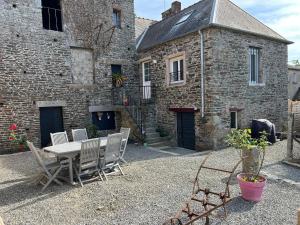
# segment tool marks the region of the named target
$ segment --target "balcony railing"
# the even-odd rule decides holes
[[[144,136],[144,128],[145,114],[145,110],[148,110],[143,106],[147,106],[146,105],[154,102],[155,90],[152,86],[148,85],[150,86],[135,86],[125,87],[113,88],[112,91],[113,101],[114,105],[117,105],[125,107],[125,108],[135,122],[138,127],[139,127],[141,135]]]
[[[150,86],[135,86],[125,87],[113,88],[113,94],[112,92],[114,104],[117,105],[129,106],[139,104],[137,105],[153,103],[154,99],[155,90],[152,86],[148,85]]]

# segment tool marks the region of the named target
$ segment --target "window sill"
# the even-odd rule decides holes
[[[260,87],[264,87],[265,85],[265,83],[249,83],[249,87],[250,86],[256,87],[254,86]]]
[[[169,83],[168,87],[175,87],[179,86],[183,86],[187,83],[184,81],[175,81],[177,82],[173,82]]]

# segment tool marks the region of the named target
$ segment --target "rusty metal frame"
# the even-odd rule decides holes
[[[234,173],[242,161],[242,159],[234,166],[232,170],[227,170],[221,169],[205,166],[206,162],[211,155],[212,154],[208,154],[202,162],[199,168],[195,179],[193,183],[193,189],[191,197],[189,199],[175,216],[166,221],[163,225],[193,225],[197,221],[201,219],[205,218],[205,225],[208,225],[210,220],[209,217],[213,211],[223,206],[224,214],[224,218],[227,218],[227,213],[226,204],[230,202],[232,199],[230,194],[230,190],[229,185]],[[221,172],[225,173],[230,174],[226,183],[225,191],[220,193],[212,191],[207,188],[200,188],[199,176],[202,169],[204,169]],[[220,200],[220,204],[216,204],[209,201],[209,196],[212,195],[219,196]],[[204,210],[200,212],[197,211],[191,207],[191,203],[200,203]],[[203,193],[205,197],[199,198],[198,194]],[[188,220],[183,223],[183,219]]]

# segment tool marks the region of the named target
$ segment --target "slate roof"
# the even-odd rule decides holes
[[[243,10],[229,0],[203,0],[188,7],[177,14],[154,24],[149,27],[139,38],[137,46],[137,50],[142,51],[163,43],[169,41],[176,39],[210,26],[222,27],[263,36],[277,40],[288,44],[292,43]],[[191,15],[184,22],[177,24],[182,18],[191,13]]]

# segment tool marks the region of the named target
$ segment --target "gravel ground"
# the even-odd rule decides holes
[[[6,225],[126,225],[147,224],[152,225],[161,224],[168,218],[176,213],[191,193],[193,180],[199,166],[206,153],[200,153],[178,148],[170,148],[162,150],[130,145],[126,157],[129,163],[123,166],[125,176],[114,176],[107,182],[96,181],[86,184],[83,188],[67,185],[61,186],[51,185],[44,193],[40,193],[41,187],[30,185],[24,181],[35,172],[37,166],[32,157],[30,152],[6,156],[0,156],[0,214]],[[300,188],[289,183],[270,179],[267,184],[263,201],[259,203],[246,202],[239,197],[239,188],[234,180],[232,184],[232,191],[234,199],[228,206],[228,216],[226,220],[216,218],[212,219],[212,224],[275,225],[285,225],[296,224],[296,209],[300,207]],[[271,175],[273,170],[278,178],[299,181],[299,170],[279,163],[285,156],[287,142],[283,141],[271,146],[268,150],[264,172]],[[209,165],[218,167],[229,168],[239,159],[236,150],[229,148],[221,151],[214,152],[210,158]],[[213,188],[224,187],[225,178],[222,174],[203,171],[203,185]]]

